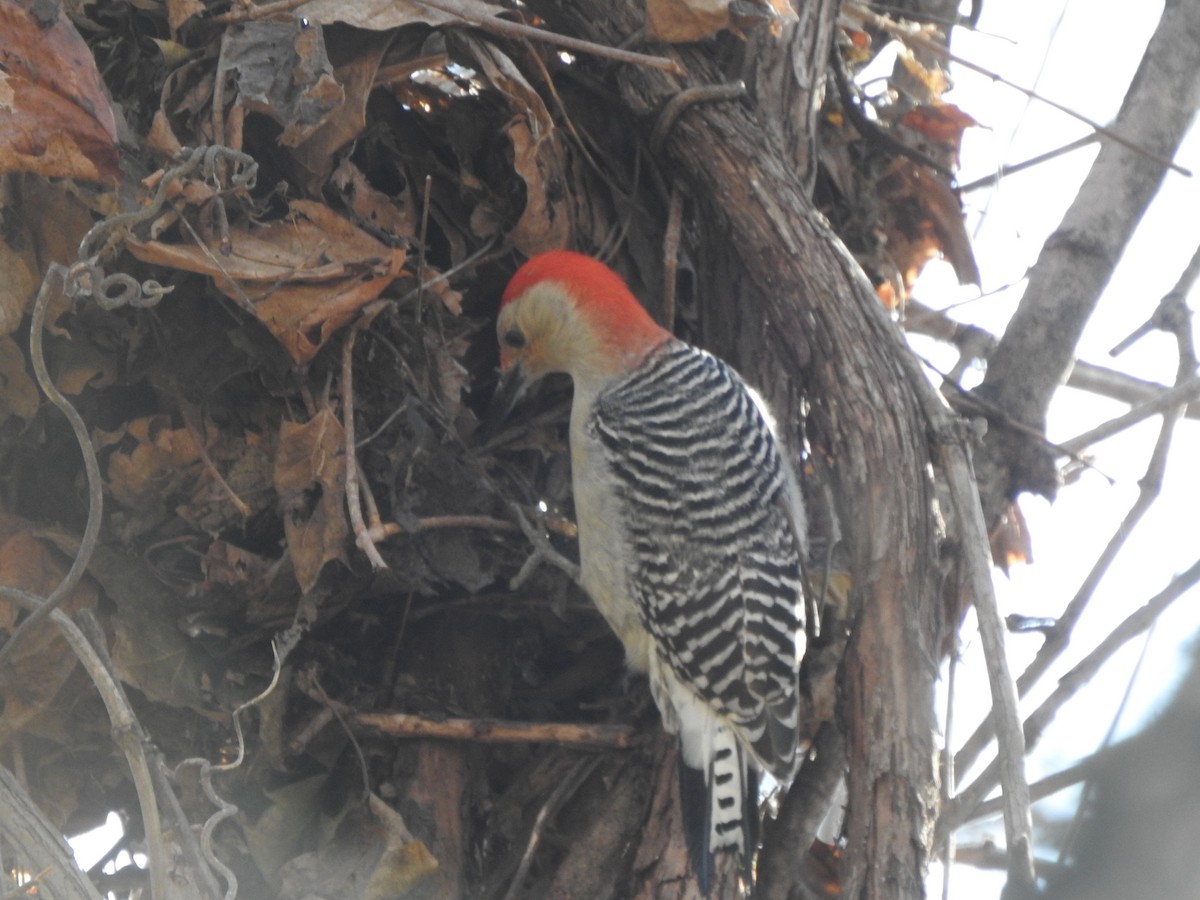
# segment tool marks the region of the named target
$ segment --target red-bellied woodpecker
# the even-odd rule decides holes
[[[677,339],[655,323],[616,273],[597,261],[573,252],[555,251],[536,256],[516,271],[503,296],[498,323],[502,377],[499,403],[515,399],[518,385],[552,372],[566,372],[574,381],[570,445],[583,586],[625,646],[630,668],[648,674],[653,697],[668,731],[679,735],[684,766],[702,773],[708,794],[685,827],[693,832],[691,853],[703,884],[708,880],[712,851],[730,849],[752,854],[751,824],[756,813],[746,766],[754,764],[784,779],[793,773],[797,741],[797,672],[804,645],[801,563],[806,530],[799,492],[762,408],[740,377],[722,361]]]

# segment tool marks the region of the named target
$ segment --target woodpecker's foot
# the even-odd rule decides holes
[[[557,551],[548,540],[541,515],[536,524],[530,520],[521,506],[514,503],[510,505],[520,527],[534,548],[531,554],[510,582],[510,588],[515,590],[521,586],[529,579],[540,564],[549,563],[567,574],[576,584],[580,584],[580,567]]]

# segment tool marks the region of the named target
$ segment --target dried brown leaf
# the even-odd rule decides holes
[[[120,177],[115,121],[91,52],[76,29],[59,6],[38,6],[30,0],[0,0],[0,121],[0,172],[28,172],[45,176],[114,182]]]
[[[369,225],[374,230],[399,238],[410,239],[418,232],[418,212],[410,189],[407,184],[401,189],[399,197],[395,198],[373,187],[360,170],[348,159],[342,161],[332,175],[331,183],[345,198],[349,208],[359,220]]]
[[[77,662],[55,625],[44,620],[33,628],[14,649],[0,694],[4,714],[0,719],[0,746],[28,725],[30,721],[47,711],[53,699],[66,682]],[[26,532],[7,539],[0,547],[0,583],[21,588],[44,597],[56,588],[66,573],[66,568],[43,543]],[[98,599],[94,588],[84,581],[63,600],[59,608],[69,616],[84,608],[95,608]],[[17,611],[9,601],[0,600],[0,626],[11,630],[17,621]]]
[[[282,20],[252,21],[233,26],[223,42],[217,78],[236,77],[238,102],[251,110],[267,115],[279,123],[284,129],[278,140],[283,146],[295,146],[311,136],[344,101],[344,92],[333,75],[333,71],[325,50],[323,31],[319,25],[305,26],[297,17]]]
[[[566,156],[562,138],[540,96],[508,56],[488,42],[470,39],[467,44],[481,71],[492,86],[503,93],[514,113],[514,118],[505,131],[513,146],[514,168],[526,185],[526,204],[521,216],[508,235],[508,240],[526,256],[565,246],[571,234],[571,210],[564,187],[566,180]],[[481,206],[479,220],[473,219],[473,227],[486,228],[490,223],[485,206]]]
[[[230,252],[227,256],[215,248],[128,239],[127,248],[142,261],[209,275],[222,292],[241,304],[252,303],[254,311],[298,364],[308,362],[335,331],[352,319],[357,311],[380,296],[384,289],[402,273],[406,250],[387,247],[322,204],[297,200],[291,204],[291,216],[286,220],[230,230]]]
[[[203,13],[206,6],[199,0],[166,0],[166,7],[169,27],[171,35],[176,35],[180,27],[192,18]]]
[[[730,19],[730,0],[647,0],[645,29],[647,40],[673,43],[694,42],[716,34],[728,26]]]
[[[24,353],[11,337],[6,335],[0,338],[0,423],[14,415],[28,422],[36,414],[40,404],[40,393],[33,379],[26,370]]]
[[[21,211],[21,215],[7,217],[0,242],[0,334],[10,334],[28,312],[40,285],[41,276],[52,262],[68,264],[74,261],[79,242],[94,223],[89,209],[71,190],[68,182],[55,183],[35,175],[10,178],[5,186],[4,206]],[[69,307],[69,301],[60,293],[51,296],[46,320],[53,329],[58,319]],[[3,131],[3,115],[0,113],[0,131]]]
[[[314,586],[324,565],[331,560],[343,560],[349,529],[344,509],[346,462],[344,451],[344,431],[340,422],[330,409],[324,408],[307,423],[284,422],[281,426],[274,475],[275,488],[280,499],[289,549],[301,589],[306,592]]]
[[[307,184],[313,194],[318,195],[329,174],[337,151],[361,134],[366,124],[366,105],[384,54],[393,39],[391,33],[356,32],[330,36],[331,46],[349,57],[334,69],[334,77],[344,92],[344,101],[293,148],[292,155],[308,175]]]
[[[24,315],[37,291],[40,280],[31,269],[27,254],[18,254],[0,235],[0,335],[9,335],[18,328]]]
[[[136,419],[126,424],[120,447],[108,457],[107,481],[111,494],[118,502],[132,510],[142,510],[150,506],[158,506],[167,498],[192,482],[198,475],[197,465],[200,459],[200,449],[193,435],[186,428],[172,429],[168,416],[158,415]],[[127,442],[133,445],[126,449]]]
[[[961,284],[978,284],[980,277],[964,222],[960,200],[955,192],[937,176],[924,167],[902,158],[895,160],[878,184],[878,193],[885,212],[886,252],[899,270],[906,290],[910,288],[926,263],[940,255],[951,263]]]

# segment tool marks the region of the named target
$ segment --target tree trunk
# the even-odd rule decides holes
[[[816,456],[827,463],[854,582],[852,636],[844,664],[841,722],[846,732],[849,784],[845,885],[847,897],[921,897],[935,811],[932,691],[940,629],[935,587],[934,541],[925,424],[898,356],[908,351],[857,267],[811,206],[809,183],[815,98],[819,99],[837,3],[807,4],[799,21],[778,40],[761,39],[746,51],[757,74],[749,100],[699,104],[681,115],[668,135],[658,164],[684,181],[704,225],[697,249],[700,316],[707,345],[731,361],[765,394],[795,447],[805,401],[809,406],[806,428]],[[656,113],[681,90],[731,81],[703,46],[672,49],[688,75],[679,78],[643,68],[625,68],[620,73],[626,103],[652,125]],[[610,45],[621,42],[641,24],[633,5],[594,1],[572,4],[573,24],[564,29]]]

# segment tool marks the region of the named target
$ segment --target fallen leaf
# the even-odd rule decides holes
[[[330,52],[347,57],[334,68],[334,76],[344,93],[344,101],[292,148],[292,156],[308,176],[307,183],[314,195],[319,195],[336,158],[337,151],[361,135],[366,123],[366,107],[382,59],[392,40],[391,33],[352,33],[345,30],[329,35]]]
[[[232,27],[222,41],[217,78],[236,78],[238,102],[250,110],[264,114],[278,122],[284,129],[278,140],[283,146],[295,146],[313,134],[344,101],[344,92],[334,77],[325,49],[323,31],[319,24],[306,26],[296,17],[280,20],[244,22]]]
[[[198,475],[200,449],[193,436],[186,428],[172,429],[167,415],[138,418],[126,424],[121,444],[132,443],[127,449],[122,446],[109,456],[106,475],[111,494],[118,502],[132,510],[142,510],[149,506],[162,504],[164,500],[191,484]]]
[[[39,289],[42,276],[51,263],[69,264],[74,261],[79,242],[93,224],[89,210],[69,189],[69,183],[53,183],[39,176],[13,176],[5,182],[5,207],[14,210],[37,210],[37,215],[7,216],[0,237],[0,335],[12,333],[28,313]],[[51,295],[46,321],[52,329],[58,319],[69,307],[69,301],[60,291]]]
[[[117,361],[112,353],[105,353],[87,340],[73,340],[62,345],[56,358],[57,370],[54,380],[60,391],[69,396],[78,396],[87,388],[97,389],[114,383],[117,376]]]
[[[0,172],[28,172],[45,176],[114,182],[120,178],[115,121],[91,52],[60,6],[35,4],[32,0],[0,0],[0,93],[0,118],[5,122],[0,132]]]
[[[203,13],[206,8],[201,0],[166,0],[167,17],[171,35],[175,36],[181,26],[194,17]]]
[[[329,773],[321,772],[263,792],[269,804],[255,822],[243,824],[242,831],[249,854],[264,877],[273,880],[284,864],[297,855],[297,850],[305,844],[303,837],[322,816],[320,798],[328,782]]]
[[[280,429],[279,448],[275,461],[274,482],[282,508],[285,531],[298,582],[305,593],[315,585],[325,562],[345,559],[345,546],[349,531],[344,506],[344,483],[346,471],[344,448],[345,435],[341,424],[330,409],[324,407],[307,423],[283,422]]]
[[[513,147],[513,167],[526,185],[526,202],[522,214],[507,236],[509,241],[527,257],[568,244],[571,232],[571,209],[567,201],[569,194],[564,187],[566,180],[566,156],[562,138],[540,96],[511,60],[490,43],[468,38],[466,44],[489,83],[504,95],[515,116],[505,131]]]
[[[716,34],[729,25],[730,17],[729,7],[732,0],[647,0],[645,26],[647,40],[671,43],[694,42]]]
[[[207,660],[200,648],[180,631],[177,624],[179,599],[156,578],[143,559],[102,544],[95,548],[87,570],[118,608],[113,620],[115,637],[111,653],[114,667],[121,680],[140,690],[151,700],[175,706],[186,706],[199,711],[210,711],[204,687],[207,679]],[[72,552],[66,542],[56,541],[65,552]]]
[[[26,370],[24,353],[12,338],[7,336],[0,337],[0,424],[11,416],[16,416],[27,422],[33,418],[39,408],[41,396],[37,386],[32,377]]]
[[[399,239],[411,239],[418,231],[418,214],[411,190],[407,184],[400,190],[398,199],[374,188],[359,169],[348,159],[341,162],[333,172],[330,181],[345,199],[348,207],[358,220],[370,226],[374,231],[381,232]]]
[[[205,578],[205,586],[220,585],[234,589],[241,595],[264,593],[276,561],[236,546],[225,541],[217,540],[210,544],[201,562],[201,570]]]
[[[262,512],[274,503],[272,449],[271,436],[249,432],[240,436],[214,430],[216,443],[208,448],[211,461],[218,468],[223,479],[223,485],[207,467],[202,472],[198,485],[187,500],[176,507],[175,512],[184,521],[203,532],[216,533],[244,524],[246,518]],[[248,515],[239,509],[230,495],[230,491],[248,508]]]
[[[0,718],[0,746],[5,744],[48,708],[75,668],[77,660],[53,623],[44,620],[26,634],[14,649],[0,692],[3,714]],[[26,532],[9,538],[0,547],[0,583],[20,588],[45,597],[58,586],[67,570],[42,541]],[[85,608],[96,608],[98,598],[94,588],[86,581],[80,583],[58,606],[68,617]],[[17,622],[19,610],[9,601],[0,598],[0,626],[11,631]]]
[[[320,203],[298,200],[291,203],[290,216],[284,220],[230,230],[230,254],[192,244],[171,244],[158,241],[140,241],[131,236],[127,240],[128,249],[143,262],[209,275],[222,292],[243,306],[248,305],[299,365],[309,361],[336,330],[351,320],[357,311],[380,296],[384,289],[403,272],[406,250],[388,247]]]
[[[31,269],[28,259],[14,250],[0,234],[0,334],[9,335],[18,328],[38,289],[40,280]]]

